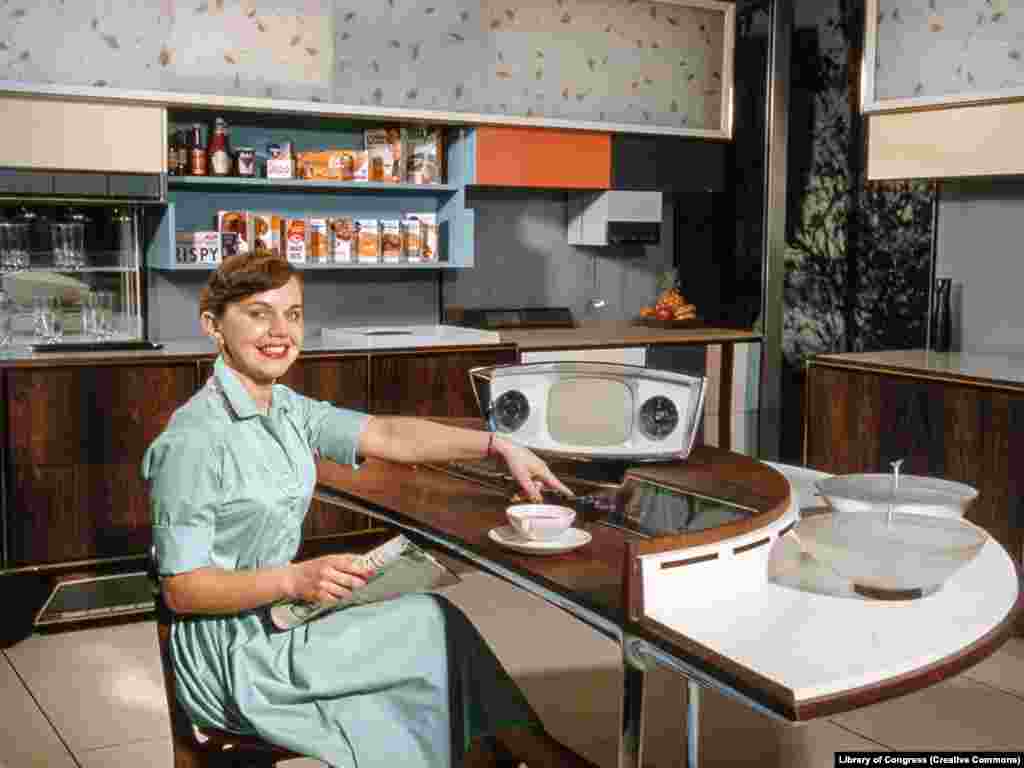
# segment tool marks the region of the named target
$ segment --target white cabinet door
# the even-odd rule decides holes
[[[552,350],[521,352],[521,363],[576,361],[619,363],[640,366],[646,366],[646,347],[625,347],[621,348]]]

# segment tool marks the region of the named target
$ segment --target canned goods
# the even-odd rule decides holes
[[[255,176],[255,169],[256,165],[255,158],[255,153],[252,147],[240,147],[237,151],[237,171],[239,176],[248,177]]]

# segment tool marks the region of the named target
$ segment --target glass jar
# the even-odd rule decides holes
[[[13,335],[13,325],[16,307],[13,301],[11,300],[6,291],[0,288],[0,348],[9,346]]]

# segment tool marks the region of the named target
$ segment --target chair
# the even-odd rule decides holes
[[[255,768],[269,768],[278,762],[303,756],[254,736],[241,735],[213,728],[200,728],[191,722],[175,696],[175,676],[170,653],[170,634],[175,615],[165,604],[159,584],[155,547],[151,547],[148,565],[148,572],[153,583],[158,639],[164,683],[170,718],[174,768],[239,768],[243,766]]]

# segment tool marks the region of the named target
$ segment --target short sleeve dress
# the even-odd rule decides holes
[[[536,715],[470,622],[444,598],[434,595],[412,595],[331,613],[290,631],[277,631],[269,621],[266,607],[234,615],[180,617],[172,626],[171,651],[177,679],[177,697],[196,724],[259,736],[337,767],[457,766],[474,738],[509,727],[540,728]],[[302,523],[315,487],[317,455],[355,465],[358,438],[370,417],[308,398],[275,384],[269,413],[262,414],[234,372],[219,358],[205,387],[175,412],[167,427],[145,453],[142,470],[149,483],[154,539],[161,576],[210,566],[230,570],[279,566],[292,561],[299,547]]]

